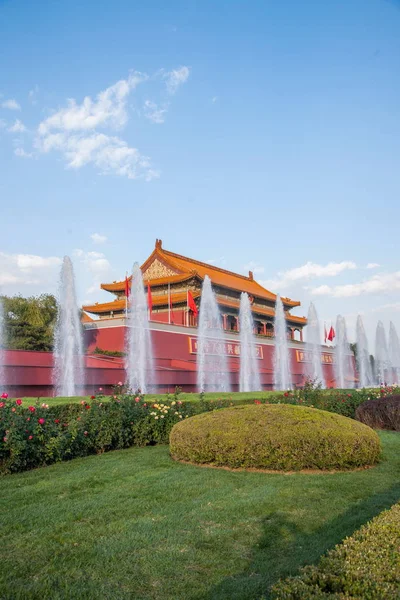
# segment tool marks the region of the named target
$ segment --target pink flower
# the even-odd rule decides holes
[[[140,400],[139,396],[138,398],[137,396],[135,399],[135,403],[136,401],[138,403]]]
[[[16,403],[19,407],[22,403],[22,400],[21,399],[17,399],[16,402]]]
[[[7,442],[7,437],[3,437],[3,441],[6,442]]]
[[[7,399],[8,398],[8,394],[4,392],[4,393],[1,394],[1,398],[3,399]]]
[[[122,381],[118,382],[118,386],[122,386],[124,384],[121,382]]]
[[[88,432],[86,431],[84,431],[84,435],[87,436],[88,434]]]
[[[12,407],[12,412],[16,412],[16,408],[14,407]]]
[[[115,395],[112,397],[115,399],[118,397]]]
[[[0,402],[0,408],[2,408],[6,405],[5,404],[4,402]]]
[[[30,440],[34,439],[33,438],[33,436],[31,435],[27,438]]]
[[[30,417],[27,417],[26,421],[30,421]]]
[[[31,413],[34,413],[35,411],[36,410],[34,406],[29,406],[28,409]]]
[[[99,391],[103,391],[103,388],[101,387],[100,386]]]
[[[43,418],[39,418],[38,421],[39,424],[42,425],[45,423],[45,419]]]

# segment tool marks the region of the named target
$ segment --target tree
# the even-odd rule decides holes
[[[54,329],[56,322],[58,309],[56,298],[50,294],[41,294],[43,295],[24,298],[20,295],[12,297],[2,296],[4,315],[4,328],[5,346],[10,349],[34,350],[49,351],[53,349],[53,339]]]

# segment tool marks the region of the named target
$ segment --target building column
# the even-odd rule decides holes
[[[223,330],[226,331],[227,329],[227,315],[225,314],[221,315],[223,316]]]
[[[265,336],[267,335],[267,331],[266,322],[263,322],[263,335]]]
[[[239,332],[240,330],[239,316],[235,316],[236,322],[236,331]]]
[[[300,341],[303,342],[303,331],[304,330],[300,329]]]

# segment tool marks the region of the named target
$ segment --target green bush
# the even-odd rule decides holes
[[[372,399],[365,402],[358,407],[355,415],[356,419],[376,429],[385,429],[389,430],[400,431],[400,395],[392,396]]]
[[[203,463],[234,468],[256,468],[280,470],[322,469],[343,469],[371,465],[378,461],[380,453],[380,442],[376,433],[368,427],[353,420],[332,413],[304,407],[284,405],[261,405],[241,406],[195,416],[173,427],[170,437],[170,446],[171,454],[174,459],[198,463]]]
[[[272,597],[276,600],[307,600],[311,598],[319,599],[366,600],[395,600],[400,598],[400,504],[396,504],[389,510],[385,511],[340,544],[323,557],[318,566],[308,566],[302,569],[300,575],[279,582],[272,589]]]
[[[134,445],[141,446],[158,443],[168,443],[169,434],[174,424],[192,413],[179,400],[162,403],[148,403],[140,397],[124,396],[116,396],[105,402],[100,396],[78,404],[48,406],[39,402],[25,409],[21,400],[11,401],[5,398],[0,401],[0,473],[18,472],[60,461],[116,449],[126,448]]]

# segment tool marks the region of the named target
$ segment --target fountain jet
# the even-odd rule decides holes
[[[395,327],[393,323],[394,322],[390,322],[389,335],[389,358],[391,363],[392,369],[392,374],[393,374],[391,383],[395,384],[399,384],[400,376],[400,345],[398,335]]]
[[[134,263],[132,274],[132,282],[129,307],[127,334],[127,344],[128,350],[126,364],[127,379],[130,390],[134,393],[138,391],[142,393],[148,393],[155,384],[155,374],[152,348],[149,325],[147,298],[144,289],[142,273],[138,263]]]
[[[387,381],[386,376],[390,374],[390,368],[391,368],[388,351],[384,326],[382,321],[378,321],[375,340],[375,377],[377,386],[384,385]]]
[[[239,388],[241,392],[254,391],[261,391],[259,368],[258,361],[256,357],[256,350],[255,337],[253,332],[254,328],[253,318],[249,298],[246,292],[241,293],[239,318],[240,328],[240,386]]]
[[[374,379],[372,370],[367,338],[363,323],[362,318],[359,314],[357,318],[356,329],[357,357],[357,362],[359,378],[359,388],[374,387]]]
[[[58,296],[58,314],[54,337],[54,356],[55,360],[54,381],[56,395],[68,397],[79,395],[83,392],[84,384],[84,362],[82,333],[78,307],[77,306],[73,266],[70,258],[65,255],[61,269]]]
[[[336,386],[342,389],[354,387],[354,370],[353,366],[352,355],[347,337],[347,332],[345,318],[338,314],[336,322],[336,335],[335,358],[335,374]]]
[[[274,362],[274,389],[279,390],[287,390],[292,389],[292,383],[287,333],[287,327],[283,304],[279,294],[276,298],[275,317],[274,327],[275,339]]]
[[[3,301],[0,296],[0,393],[5,391],[4,387],[5,383],[4,360],[4,349],[5,345],[4,324],[4,316]]]
[[[314,304],[310,303],[308,314],[307,328],[306,351],[309,363],[306,363],[306,375],[317,384],[321,384],[322,387],[325,388],[325,381],[322,368],[321,353],[321,342],[320,329],[318,317]]]
[[[224,349],[224,340],[221,319],[216,298],[212,288],[210,278],[206,275],[203,282],[200,305],[197,347],[197,374],[198,388],[200,392],[209,391],[230,392],[230,381],[227,363],[227,359]]]

